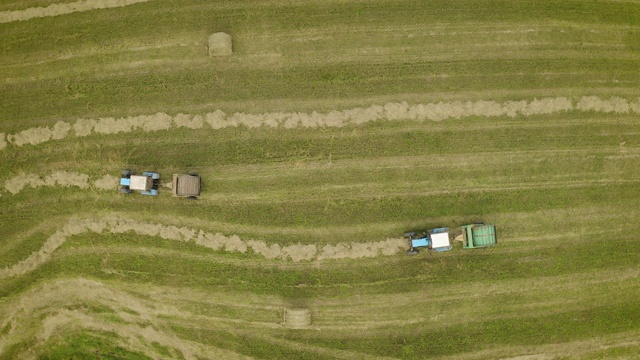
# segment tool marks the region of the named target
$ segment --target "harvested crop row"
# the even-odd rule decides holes
[[[34,174],[21,174],[10,179],[5,182],[4,186],[6,190],[15,195],[21,191],[27,186],[35,188],[43,186],[49,187],[56,186],[74,186],[83,189],[89,188],[89,175],[73,172],[59,171],[42,177]],[[103,190],[115,189],[118,182],[118,178],[111,175],[105,175],[93,183],[93,187]]]
[[[114,216],[105,218],[95,218],[71,219],[60,229],[51,235],[45,242],[42,248],[25,259],[14,265],[0,270],[0,278],[21,275],[33,270],[45,262],[51,257],[53,252],[65,243],[68,237],[91,232],[100,234],[107,232],[119,234],[132,233],[141,236],[157,236],[163,239],[185,242],[195,242],[195,244],[215,250],[246,253],[249,249],[269,259],[290,259],[296,262],[304,260],[312,260],[356,258],[373,257],[381,255],[393,255],[405,249],[405,241],[401,239],[387,239],[379,242],[361,243],[342,243],[334,245],[325,245],[321,247],[314,244],[308,245],[300,244],[285,246],[274,244],[270,245],[260,240],[243,240],[235,235],[228,236],[218,233],[211,233],[186,227],[149,223]]]
[[[70,135],[72,128],[75,136],[82,137],[94,134],[113,134],[130,132],[139,130],[149,132],[184,127],[191,129],[201,129],[207,124],[213,129],[243,126],[250,128],[262,127],[285,128],[303,127],[307,128],[340,127],[384,120],[393,121],[403,120],[424,121],[438,121],[476,116],[485,117],[493,117],[506,116],[511,118],[571,111],[614,113],[640,113],[640,98],[633,101],[618,97],[603,99],[596,96],[586,96],[579,99],[575,105],[570,98],[562,97],[548,97],[540,99],[502,102],[490,101],[444,102],[412,105],[405,102],[371,106],[324,113],[278,112],[257,114],[239,113],[228,115],[219,110],[202,115],[177,114],[173,117],[165,113],[119,118],[78,119],[74,124],[60,121],[51,127],[40,127],[27,129],[17,133],[6,135],[7,142],[16,146],[35,145],[54,140],[62,139]],[[0,137],[0,149],[6,146],[2,135]]]
[[[150,0],[82,0],[74,2],[54,4],[44,7],[35,7],[22,10],[6,11],[0,12],[0,23],[7,23],[17,21],[23,21],[35,18],[56,16],[78,12],[126,6],[142,2],[146,2]]]

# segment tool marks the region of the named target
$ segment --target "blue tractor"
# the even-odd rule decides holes
[[[451,250],[452,247],[450,243],[449,234],[449,228],[444,227],[442,228],[435,228],[423,233],[411,232],[404,233],[404,237],[410,241],[410,249],[405,252],[409,255],[415,255],[419,253],[419,248],[425,248],[439,252],[444,251]]]
[[[131,170],[123,170],[120,182],[120,193],[129,194],[139,190],[142,195],[158,196],[159,181],[160,177],[158,173],[152,172],[143,172],[142,175],[135,175]]]

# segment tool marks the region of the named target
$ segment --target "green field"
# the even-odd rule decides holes
[[[640,1],[516,0],[337,0],[321,1],[155,0],[117,7],[7,22],[7,13],[71,1],[0,1],[0,359],[427,359],[636,359],[640,347],[640,155]],[[402,232],[448,226],[456,236],[460,225],[477,221],[496,224],[499,244],[490,248],[466,250],[456,241],[451,251],[406,256],[400,248]],[[124,168],[158,171],[166,183],[175,172],[197,171],[203,178],[203,194],[197,202],[174,198],[164,186],[157,197],[118,194],[116,178]],[[220,30],[232,34],[234,54],[228,57],[208,57],[207,36]],[[283,323],[284,308],[310,308],[311,326],[293,330]],[[297,113],[305,119],[351,117],[343,123],[285,123]],[[151,115],[138,129],[115,130],[116,122]],[[397,114],[402,107],[430,111],[426,119]],[[225,112],[226,126],[213,126],[206,114]],[[383,115],[360,122],[362,114],[377,105]],[[166,129],[152,128],[164,119],[171,119]],[[457,106],[475,109],[457,117]],[[522,109],[509,114],[494,111],[511,107]],[[60,174],[85,176],[64,182]],[[94,126],[81,135],[81,123]]]

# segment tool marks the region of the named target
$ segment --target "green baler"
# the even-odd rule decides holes
[[[475,248],[488,246],[493,245],[497,243],[495,225],[480,224],[462,225],[463,238],[463,242],[464,248]]]

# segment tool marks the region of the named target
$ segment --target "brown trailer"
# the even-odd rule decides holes
[[[195,198],[200,195],[201,187],[201,179],[199,175],[195,174],[173,174],[173,178],[172,187],[173,196],[180,197],[184,197]]]

